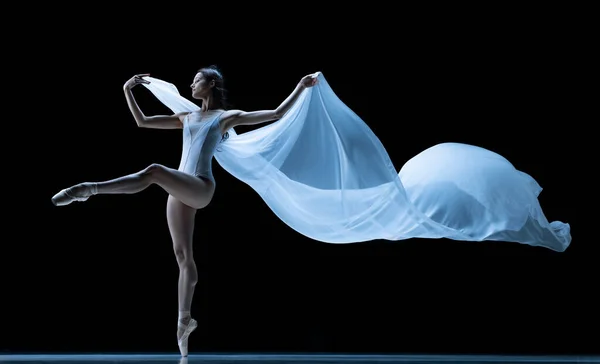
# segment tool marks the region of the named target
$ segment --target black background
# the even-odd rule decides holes
[[[451,141],[473,144],[498,152],[542,184],[540,202],[548,219],[571,223],[573,243],[564,253],[513,243],[492,242],[468,243],[442,239],[333,245],[306,239],[279,220],[250,188],[213,164],[218,187],[212,204],[196,215],[195,256],[200,275],[192,311],[201,326],[190,338],[190,351],[356,352],[433,353],[597,353],[598,304],[595,242],[582,218],[591,213],[580,206],[593,200],[583,182],[593,180],[583,150],[594,135],[580,130],[593,119],[582,112],[590,100],[580,88],[589,45],[581,41],[587,24],[565,9],[407,9],[348,7],[330,13],[306,4],[256,16],[234,5],[225,9],[163,4],[161,9],[141,8],[134,13],[101,8],[39,9],[32,25],[36,32],[17,44],[11,57],[21,62],[6,73],[14,77],[25,66],[18,110],[5,119],[10,129],[7,158],[5,239],[2,245],[2,316],[0,350],[10,352],[176,352],[177,269],[165,217],[166,193],[155,185],[137,195],[106,195],[59,208],[52,205],[49,198],[61,189],[82,181],[99,181],[135,172],[153,163],[177,167],[181,151],[181,131],[138,129],[125,103],[121,85],[134,74],[143,73],[174,83],[185,97],[197,69],[214,63],[222,68],[234,107],[246,110],[274,108],[288,96],[302,76],[320,70],[338,96],[370,126],[385,145],[397,169],[417,153],[437,143]],[[143,87],[133,90],[144,112],[149,115],[168,111]]]

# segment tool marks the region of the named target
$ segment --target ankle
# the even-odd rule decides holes
[[[187,325],[191,319],[191,316],[190,311],[179,311],[178,320],[182,323]]]
[[[96,195],[97,193],[97,183],[89,182],[85,183],[84,184],[84,185],[88,190],[91,195]]]

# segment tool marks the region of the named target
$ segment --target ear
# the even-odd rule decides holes
[[[213,80],[210,82],[210,86],[211,88],[215,86],[216,82],[215,84],[215,80]]]

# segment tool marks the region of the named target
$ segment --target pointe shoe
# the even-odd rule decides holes
[[[74,193],[73,190],[74,186],[62,190],[56,194],[52,198],[52,203],[56,206],[62,206],[67,205],[75,201],[83,202],[87,200],[91,195],[87,190],[88,194],[83,195]]]
[[[190,334],[196,329],[198,325],[196,320],[190,319],[188,325],[183,324],[179,320],[178,325],[179,328],[184,330],[182,336],[178,340],[178,344],[180,352],[183,357],[188,357],[188,339]]]

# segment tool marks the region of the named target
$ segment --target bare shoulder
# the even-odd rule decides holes
[[[227,132],[230,128],[232,128],[235,121],[243,112],[242,110],[236,109],[230,109],[232,110],[227,110],[223,112],[220,117],[219,124],[223,133]]]
[[[231,109],[233,110],[228,110],[224,111],[220,118],[221,122],[234,118],[240,115],[243,111],[241,110],[235,109]]]
[[[176,113],[172,116],[176,117],[183,123],[184,120],[186,116],[192,113],[188,111],[185,111],[183,112]]]

